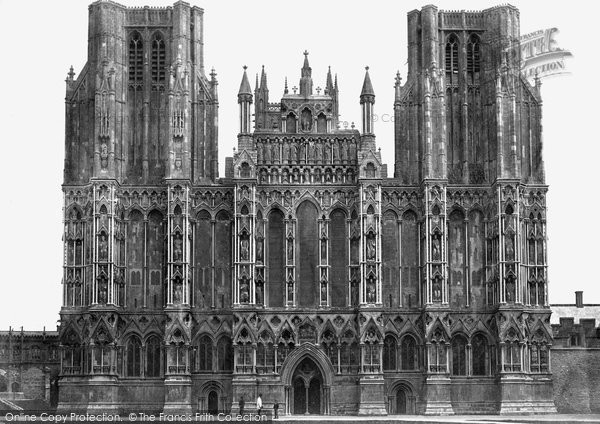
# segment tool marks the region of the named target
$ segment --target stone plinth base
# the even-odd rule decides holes
[[[519,374],[502,374],[500,380],[500,397],[499,414],[543,414],[558,413],[554,402],[552,382],[549,376],[532,377],[531,375]]]
[[[165,393],[163,411],[166,414],[176,415],[185,414],[192,414],[191,395],[192,388],[191,385],[191,378],[184,376],[172,376],[165,379],[164,385]]]
[[[429,375],[426,380],[424,387],[425,391],[425,400],[424,415],[453,415],[454,413],[451,401],[451,381],[447,375]]]
[[[358,415],[387,415],[385,403],[384,381],[382,376],[362,376],[359,381],[360,401]]]

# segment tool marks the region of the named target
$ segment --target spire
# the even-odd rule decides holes
[[[326,79],[326,83],[325,94],[328,95],[332,95],[334,90],[331,72],[331,68],[329,65]]]
[[[255,89],[255,91],[259,89],[259,80],[258,73],[256,73]]]
[[[265,72],[264,65],[262,65],[261,77],[260,88],[263,89],[267,89],[267,77]]]
[[[367,65],[366,70],[366,71],[363,85],[361,93],[361,99],[365,96],[372,96],[374,97],[375,95],[368,71],[369,71],[369,67]]]
[[[304,55],[304,63],[301,71],[300,88],[300,95],[306,98],[312,95],[312,88],[313,84],[312,77],[312,70],[309,65],[308,58],[308,51],[305,50]]]
[[[303,70],[308,69],[309,73],[311,70],[311,69],[309,65],[308,58],[308,54],[309,54],[307,50],[305,50],[303,54],[304,54],[305,58],[304,59]]]
[[[284,90],[284,94],[288,94],[289,93],[288,86],[288,82],[287,77],[285,77]]]
[[[371,136],[375,133],[373,127],[374,121],[374,117],[373,106],[375,102],[375,96],[369,73],[369,67],[367,66],[363,85],[360,97],[360,102],[362,109],[362,134]]]
[[[248,80],[247,73],[247,66],[243,66],[244,71],[238,94],[238,102],[240,106],[240,135],[249,134],[251,131],[251,110],[250,110],[253,99],[250,84]]]
[[[238,94],[238,97],[244,95],[252,95],[252,93],[247,74],[246,69],[247,71],[247,66],[244,65],[243,68],[244,70],[242,79],[240,87]]]

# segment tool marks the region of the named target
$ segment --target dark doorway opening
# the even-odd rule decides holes
[[[218,406],[218,395],[216,391],[210,391],[208,395],[208,413],[212,414],[216,414],[215,415],[219,413]]]
[[[407,414],[407,398],[406,393],[404,389],[400,388],[397,392],[396,399],[396,413],[399,414]]]
[[[313,414],[315,415],[323,413],[322,401],[323,397],[322,383],[323,379],[321,373],[313,360],[306,358],[299,364],[294,373],[293,378],[293,406],[292,410],[293,414],[302,415]]]

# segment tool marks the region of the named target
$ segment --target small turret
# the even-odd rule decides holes
[[[259,84],[258,75],[257,75],[255,95],[255,129],[262,129],[266,128],[267,124],[267,114],[269,98],[269,92],[267,82],[267,75],[263,64]]]
[[[363,85],[360,97],[360,103],[362,106],[362,130],[363,134],[373,134],[373,125],[374,119],[373,110],[373,106],[375,102],[375,96],[372,84],[370,79],[369,72],[369,67],[367,66]]]
[[[309,65],[308,58],[308,51],[305,51],[304,54],[305,58],[304,59],[304,63],[301,71],[300,88],[300,95],[306,98],[312,95],[313,91],[312,70]]]
[[[238,94],[238,102],[240,106],[240,134],[249,134],[251,130],[251,105],[253,101],[253,98],[246,70],[247,70],[247,66],[243,66],[244,71]]]

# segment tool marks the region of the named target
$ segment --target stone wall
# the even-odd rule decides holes
[[[572,348],[557,348],[552,350],[551,363],[553,378],[554,395],[555,403],[559,413],[600,413],[600,368],[598,364],[600,360],[600,348],[584,348],[574,347]]]

